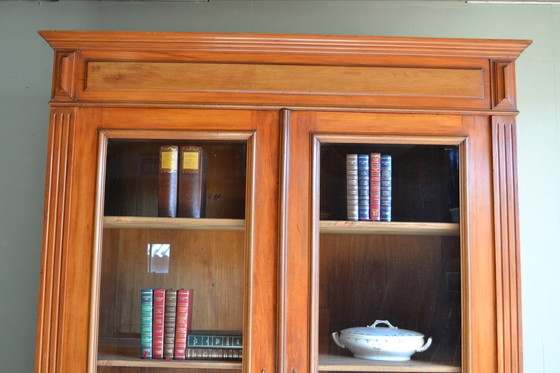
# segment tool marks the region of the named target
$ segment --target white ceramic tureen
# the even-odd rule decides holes
[[[413,353],[425,351],[431,344],[432,340],[430,337],[425,343],[423,334],[413,331],[398,328],[394,326],[386,320],[377,320],[373,324],[366,327],[355,327],[342,330],[340,333],[334,332],[332,336],[335,342],[339,347],[348,349],[355,355],[353,357],[373,360],[396,361],[408,361]],[[381,327],[378,325],[386,325]]]

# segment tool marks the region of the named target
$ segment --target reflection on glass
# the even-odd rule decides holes
[[[169,268],[170,254],[171,244],[151,243],[147,243],[147,273],[169,273]]]

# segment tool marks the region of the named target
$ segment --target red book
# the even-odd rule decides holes
[[[152,343],[153,347],[152,356],[153,359],[163,359],[164,343],[164,331],[165,309],[165,289],[154,289],[153,302],[153,328]]]
[[[184,360],[186,357],[185,352],[187,345],[187,336],[191,327],[193,295],[193,290],[181,289],[177,291],[176,314],[175,337],[175,342],[174,359],[179,360]]]
[[[369,180],[370,184],[370,220],[375,221],[380,221],[380,182],[381,178],[380,173],[381,166],[380,159],[381,156],[380,153],[370,153],[370,176]]]

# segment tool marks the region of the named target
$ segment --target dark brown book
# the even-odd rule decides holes
[[[178,176],[178,146],[160,146],[160,153],[159,178],[158,203],[158,216],[163,217],[177,217],[177,198]]]
[[[164,342],[163,359],[174,359],[175,337],[176,316],[177,306],[177,292],[173,289],[167,289],[165,295],[165,309],[164,332]]]
[[[207,179],[208,175],[206,154],[201,146],[182,146],[180,150],[180,155],[178,203],[178,216],[182,217],[201,218],[205,217]]]

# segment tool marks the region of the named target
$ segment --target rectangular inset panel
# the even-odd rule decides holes
[[[94,61],[88,63],[86,91],[143,91],[208,92],[293,94],[377,96],[381,95],[419,97],[449,97],[480,98],[484,96],[484,75],[482,69],[474,68],[451,69],[446,68],[396,67],[363,67],[254,64],[243,63],[235,64],[205,63],[120,62],[106,62]]]

